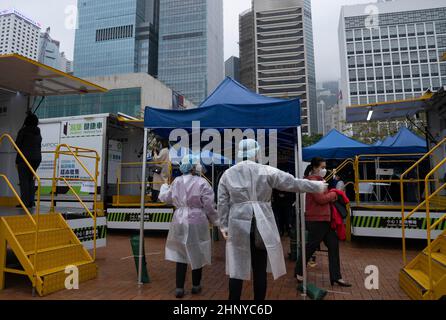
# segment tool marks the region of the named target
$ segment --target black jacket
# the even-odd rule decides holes
[[[17,136],[16,143],[19,148],[27,159],[26,160],[40,163],[42,158],[41,151],[42,138],[41,133],[39,127],[34,127],[24,126],[19,132]],[[23,163],[23,160],[18,153],[16,159],[16,164]]]

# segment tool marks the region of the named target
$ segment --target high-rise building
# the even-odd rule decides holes
[[[38,55],[38,60],[39,62],[51,67],[62,71],[68,73],[72,73],[72,61],[66,57],[64,52],[60,52],[60,42],[52,38],[50,34],[50,28],[48,27],[45,32],[40,33],[40,37]]]
[[[158,78],[176,91],[182,94],[196,104],[201,103],[224,78],[223,33],[223,0],[160,0],[159,56],[159,73]]]
[[[226,60],[225,65],[225,75],[232,78],[237,81],[240,82],[240,60],[238,57],[232,56]]]
[[[240,82],[245,86],[253,91],[256,91],[255,59],[255,51],[254,47],[255,43],[254,22],[254,17],[252,9],[250,9],[240,14],[239,19],[239,44],[240,66]]]
[[[446,62],[441,62],[440,58],[446,50],[446,2],[442,0],[397,0],[393,1],[381,1],[371,5],[376,6],[373,11],[380,13],[374,17],[368,17],[369,5],[344,6],[341,11],[339,30],[339,34],[341,65],[341,90],[343,94],[342,105],[345,120],[345,108],[352,105],[365,104],[415,98],[422,95],[424,91],[432,88],[437,89],[442,85],[446,85]]]
[[[157,72],[159,0],[83,0],[78,2],[78,17],[79,23],[76,35],[74,54],[74,75],[81,77],[88,77],[130,73],[148,73],[156,77]]]
[[[35,21],[14,9],[10,9],[6,10],[0,10],[0,55],[16,53],[34,60],[38,59],[39,40],[41,25]]]
[[[305,135],[318,132],[315,70],[312,25],[311,0],[253,0],[252,15],[254,38],[254,70],[255,88],[258,93],[269,96],[284,98],[301,98],[302,130]],[[249,52],[243,53],[248,50],[251,43],[250,38],[252,34],[249,25],[250,13],[246,12],[240,16],[240,36],[242,66],[244,57],[249,60]],[[242,67],[241,78],[249,80],[248,71]]]

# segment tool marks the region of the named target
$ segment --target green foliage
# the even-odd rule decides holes
[[[302,140],[303,147],[307,147],[312,145],[318,142],[322,139],[323,135],[319,134],[314,134],[310,136],[303,135]]]

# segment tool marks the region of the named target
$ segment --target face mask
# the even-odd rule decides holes
[[[327,169],[320,169],[318,174],[317,175],[323,178],[327,175]]]

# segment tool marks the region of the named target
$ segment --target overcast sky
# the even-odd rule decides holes
[[[338,39],[337,34],[340,9],[342,5],[375,2],[374,0],[312,0],[313,19],[317,81],[336,80],[339,78],[339,60]],[[70,6],[76,5],[77,0],[1,0],[0,9],[9,8],[13,7],[42,24],[44,28],[51,26],[51,36],[61,42],[61,50],[65,51],[68,57],[72,58],[73,54],[74,38],[74,30],[66,27],[66,21],[70,22]],[[225,40],[225,59],[233,55],[238,56],[238,14],[250,8],[251,4],[251,0],[224,0]]]

